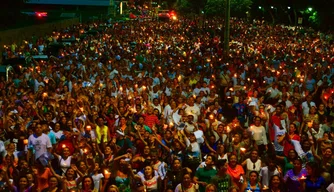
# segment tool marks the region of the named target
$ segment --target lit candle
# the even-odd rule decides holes
[[[268,186],[264,185],[263,188],[263,190],[268,190],[269,189]]]
[[[247,150],[244,148],[240,148],[241,153],[242,152],[245,152]]]
[[[108,170],[105,170],[104,173],[106,179],[109,179],[111,174]]]
[[[43,97],[47,97],[48,94],[45,92],[43,93]]]
[[[173,122],[170,122],[169,126],[170,124],[170,127],[172,127],[174,126]]]
[[[28,139],[24,139],[23,141],[24,145],[27,145],[28,143]]]
[[[227,126],[227,132],[229,133],[231,130],[229,126]]]
[[[214,118],[214,117],[211,113],[211,115],[209,115],[209,117],[212,121]]]
[[[303,174],[300,179],[301,180],[305,180],[306,178]]]
[[[91,126],[89,125],[87,125],[86,130],[89,131],[91,130]]]
[[[66,145],[64,144],[63,143],[62,148],[66,148]]]

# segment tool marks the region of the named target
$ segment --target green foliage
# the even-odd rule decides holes
[[[220,15],[224,15],[225,11],[226,0],[178,0],[177,4],[178,10],[189,12],[200,13],[203,9],[205,13],[205,14],[211,16]],[[231,13],[234,14],[244,13],[249,10],[249,9],[252,4],[252,0],[230,0],[231,9]]]

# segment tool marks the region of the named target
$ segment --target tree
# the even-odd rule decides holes
[[[210,0],[206,3],[205,7],[205,11],[207,15],[223,15],[225,12],[225,0]],[[230,1],[231,11],[232,15],[244,15],[246,11],[248,11],[250,7],[252,4],[252,0],[232,0]]]

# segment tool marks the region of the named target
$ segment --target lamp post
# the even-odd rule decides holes
[[[224,40],[224,58],[226,62],[227,62],[229,55],[229,45],[230,29],[230,0],[226,0],[226,6],[225,19],[225,23]]]

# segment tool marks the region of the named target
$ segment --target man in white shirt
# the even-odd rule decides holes
[[[309,111],[312,106],[316,106],[314,102],[312,100],[312,96],[310,95],[309,94],[306,98],[306,102],[305,100],[302,104],[303,115],[305,115],[309,114]]]
[[[269,166],[262,167],[259,174],[260,176],[262,186],[269,186],[269,182],[272,176],[276,175],[280,175],[280,171],[276,164],[275,163],[273,159],[269,158],[268,159],[267,165]]]
[[[194,118],[194,122],[197,122],[198,117],[200,114],[200,108],[196,105],[194,105],[194,99],[195,98],[191,97],[188,99],[188,103],[185,109],[185,113],[188,114],[192,114]]]
[[[35,128],[35,133],[29,136],[28,141],[28,146],[30,150],[29,149],[28,153],[33,151],[31,150],[34,150],[34,155],[35,159],[37,159],[41,156],[46,153],[51,152],[52,146],[50,140],[50,139],[47,135],[43,133],[42,125],[41,124],[37,124]],[[28,156],[29,158],[29,153]]]

